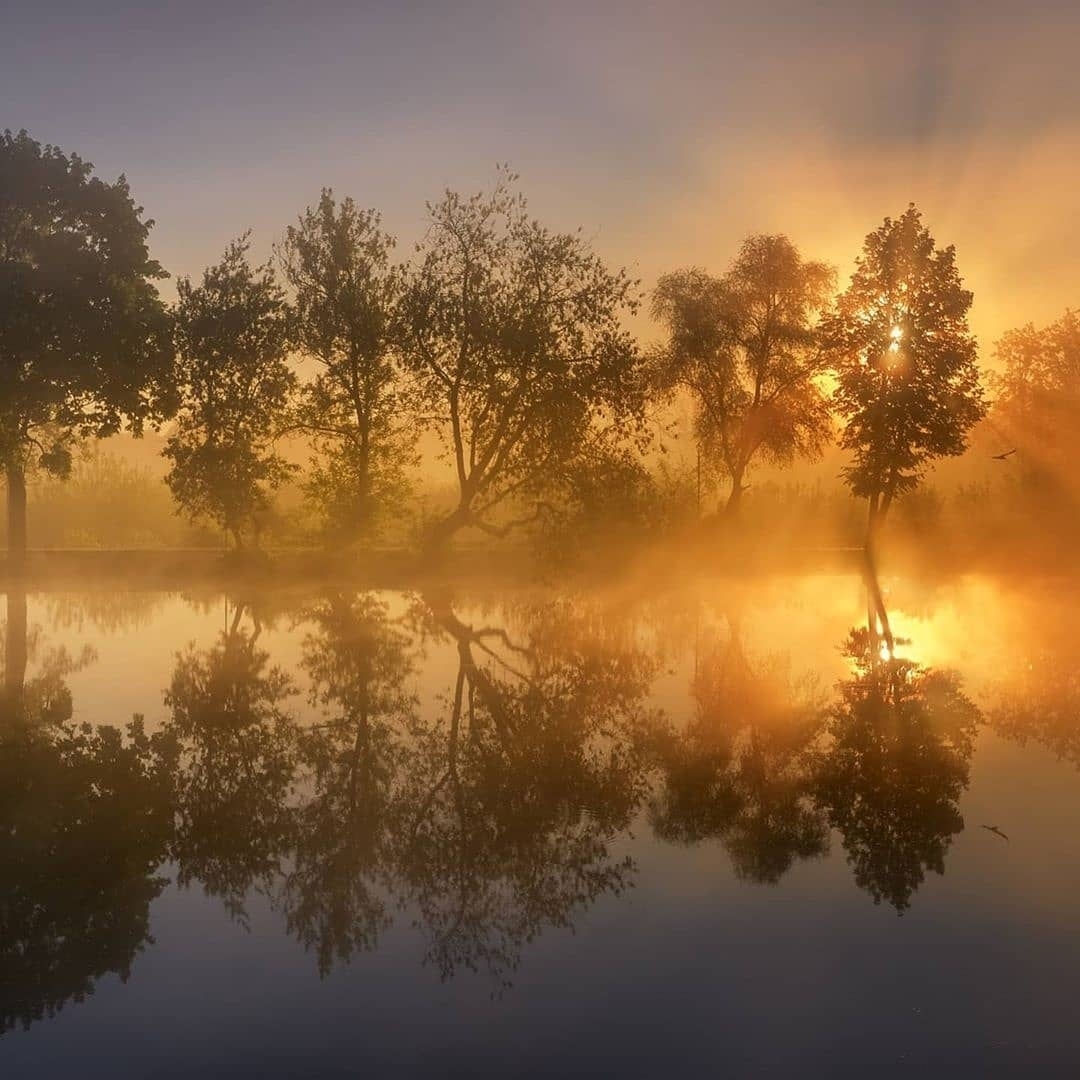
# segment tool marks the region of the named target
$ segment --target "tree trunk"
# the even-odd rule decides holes
[[[461,503],[452,513],[432,524],[427,530],[423,540],[422,549],[425,560],[436,561],[443,556],[450,541],[457,532],[469,523],[471,513],[467,505]]]
[[[7,506],[8,524],[7,539],[8,555],[7,564],[9,573],[20,574],[25,570],[27,543],[27,495],[24,469],[21,463],[9,463],[6,470],[7,486]]]
[[[745,471],[745,465],[734,471],[732,477],[732,487],[724,508],[724,517],[734,517],[738,516],[745,487],[743,483],[743,478]]]

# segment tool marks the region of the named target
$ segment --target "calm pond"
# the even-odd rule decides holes
[[[735,1076],[767,1066],[807,1077],[912,1065],[943,1075],[986,1075],[991,1064],[1080,1066],[1080,675],[1076,664],[1075,581],[884,578],[882,620],[857,573],[714,581],[668,590],[371,592],[157,593],[116,590],[8,593],[0,770],[0,1076]]]

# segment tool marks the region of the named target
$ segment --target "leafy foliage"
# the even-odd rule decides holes
[[[910,661],[877,655],[875,637],[865,629],[852,631],[846,649],[856,664],[856,675],[839,686],[840,698],[830,711],[831,746],[824,756],[818,779],[818,797],[828,812],[830,826],[839,830],[858,885],[868,891],[876,903],[884,899],[902,913],[927,872],[944,873],[944,857],[952,839],[965,826],[957,804],[968,783],[968,766],[980,712],[963,692],[956,673],[927,669]]]
[[[490,515],[512,502],[530,501],[533,509],[522,520],[535,519],[539,495],[562,480],[563,472],[599,433],[627,434],[643,404],[638,352],[620,319],[637,308],[633,282],[624,271],[610,272],[578,234],[553,233],[528,216],[524,199],[510,190],[513,177],[505,176],[490,193],[465,198],[452,191],[430,209],[430,226],[407,290],[403,326],[406,359],[417,378],[427,422],[437,431],[453,460],[458,487],[458,507],[434,526],[428,540],[436,547],[465,525],[500,534],[516,523],[495,526]]]
[[[257,541],[260,515],[269,507],[269,494],[283,483],[293,470],[274,448],[275,427],[280,424],[296,382],[286,359],[290,339],[286,301],[269,265],[253,269],[247,260],[248,240],[246,236],[228,246],[220,263],[207,269],[199,286],[184,278],[178,282],[179,299],[176,311],[177,383],[183,404],[164,452],[172,465],[165,479],[179,504],[191,519],[209,519],[230,533],[239,547],[250,537]]]
[[[952,246],[939,249],[913,204],[898,220],[889,218],[867,237],[852,280],[827,321],[826,333],[836,368],[835,409],[846,422],[840,445],[853,456],[843,475],[853,494],[871,500],[872,514],[886,511],[894,498],[916,487],[933,458],[959,455],[966,446],[967,432],[985,413],[975,342],[966,322],[973,295],[962,287]]]
[[[828,302],[834,279],[833,270],[821,263],[805,260],[788,238],[779,234],[748,237],[730,269],[719,279],[696,267],[662,276],[653,295],[652,311],[668,331],[668,343],[653,357],[657,387],[669,391],[677,387],[690,391],[695,405],[697,436],[709,462],[733,483],[728,505],[733,509],[740,501],[745,473],[756,458],[785,466],[799,457],[814,458],[820,454],[832,430],[828,405],[816,378],[823,369],[823,353],[814,319]]]
[[[69,1001],[82,1001],[93,992],[96,980],[111,972],[127,980],[136,956],[150,940],[149,906],[168,882],[155,872],[164,858],[172,825],[171,786],[174,753],[167,737],[146,734],[139,719],[129,725],[125,737],[114,727],[73,726],[67,720],[5,731],[0,741],[0,932],[0,1032],[55,1014]]]
[[[395,351],[399,305],[403,286],[403,273],[389,262],[395,240],[381,231],[378,213],[359,209],[349,197],[338,204],[330,190],[324,190],[317,207],[307,209],[296,224],[288,228],[279,252],[285,278],[293,290],[296,344],[320,366],[315,378],[304,385],[294,422],[311,437],[318,453],[304,486],[320,511],[327,533],[338,540],[373,535],[384,518],[400,513],[407,488],[405,466],[413,460],[401,369]]]
[[[1077,449],[1076,433],[1080,420],[1080,312],[1067,310],[1059,320],[1039,330],[1030,324],[1005,334],[995,349],[1001,373],[994,379],[995,400],[992,415],[994,429],[1017,450],[1017,456],[1029,487],[1055,497],[1072,488]]]
[[[90,163],[32,139],[25,132],[0,134],[0,463],[21,493],[24,470],[36,466],[55,476],[66,477],[71,467],[71,442],[83,436],[103,437],[117,432],[126,420],[137,433],[147,421],[166,415],[174,405],[168,379],[171,352],[168,319],[153,282],[166,275],[148,253],[147,239],[152,223],[143,219],[123,176],[111,185],[93,176]],[[25,514],[25,496],[9,500],[9,514]],[[16,543],[25,543],[25,525],[20,523]]]

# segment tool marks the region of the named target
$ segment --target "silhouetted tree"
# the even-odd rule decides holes
[[[1080,769],[1080,673],[1075,654],[1075,614],[1070,592],[1056,595],[1061,586],[1061,579],[1049,578],[1045,586],[1050,595],[1036,595],[1035,604],[1025,612],[1021,631],[1001,636],[1008,645],[1007,652],[994,666],[995,677],[986,720],[998,734],[1022,745],[1033,742],[1045,747],[1059,759]]]
[[[1077,495],[1076,473],[1077,431],[1080,426],[1080,313],[1067,310],[1059,320],[1039,330],[1030,324],[1007,333],[997,344],[996,355],[1000,371],[993,379],[995,398],[991,419],[998,435],[1017,451],[1017,463],[1029,488],[1057,501],[1065,494]]]
[[[381,231],[378,213],[359,209],[349,197],[336,204],[331,190],[324,190],[317,207],[307,209],[296,224],[288,228],[279,252],[285,278],[293,289],[297,345],[320,366],[315,379],[304,386],[296,423],[312,437],[318,453],[306,485],[331,534],[345,538],[371,534],[387,516],[399,511],[407,487],[404,466],[413,458],[413,432],[406,427],[409,416],[395,350],[398,310],[403,284],[403,273],[389,262],[395,240]]]
[[[747,238],[729,270],[719,279],[699,269],[682,270],[662,276],[652,298],[652,313],[668,329],[668,344],[655,355],[655,376],[661,389],[685,388],[692,396],[696,411],[695,425],[698,441],[707,459],[731,484],[726,510],[735,512],[740,502],[747,472],[755,458],[786,466],[798,457],[814,458],[820,454],[831,431],[828,403],[815,377],[822,372],[824,355],[815,319],[829,302],[835,274],[826,264],[804,260],[795,245],[784,235],[760,235]]]
[[[63,478],[71,471],[71,442],[81,437],[104,437],[117,432],[126,421],[133,431],[169,411],[168,377],[170,350],[167,316],[153,283],[166,275],[148,253],[147,238],[152,222],[144,220],[123,176],[111,185],[93,176],[91,165],[54,147],[40,145],[25,132],[0,134],[0,461],[7,478],[9,559],[21,566],[26,546],[26,470],[36,467]]]
[[[295,385],[295,377],[286,361],[289,342],[287,305],[270,266],[252,268],[247,259],[249,244],[246,236],[228,246],[220,263],[207,269],[199,286],[184,277],[178,281],[179,298],[175,313],[177,386],[182,404],[164,453],[171,464],[166,480],[176,500],[190,519],[208,519],[226,530],[239,548],[250,538],[258,542],[259,516],[269,507],[269,494],[287,478],[291,468],[274,449],[274,438]]]
[[[511,177],[503,179],[491,193],[464,198],[452,191],[430,209],[430,226],[407,292],[404,324],[406,359],[417,376],[427,414],[453,458],[458,490],[458,505],[429,530],[428,547],[435,551],[461,528],[471,526],[498,536],[538,517],[540,493],[560,481],[560,472],[605,434],[621,434],[642,403],[637,350],[620,319],[635,308],[634,284],[624,271],[609,272],[579,235],[552,233],[527,215],[524,200],[510,191]],[[491,515],[510,505],[528,505],[521,517],[496,524]]]
[[[962,287],[953,246],[939,249],[913,204],[899,219],[886,218],[881,227],[868,235],[851,281],[826,321],[825,331],[836,367],[835,408],[846,423],[840,445],[853,456],[843,475],[853,494],[869,501],[868,541],[872,541],[893,500],[917,486],[928,464],[936,458],[963,452],[968,431],[985,413],[975,342],[966,322],[973,295]]]
[[[876,904],[884,899],[903,913],[928,870],[944,874],[944,857],[953,837],[965,827],[957,804],[968,783],[970,757],[980,713],[964,694],[956,673],[927,669],[880,649],[878,636],[872,627],[852,631],[845,650],[857,666],[853,677],[839,685],[839,701],[832,707],[828,730],[832,741],[822,757],[816,792],[833,828],[839,831],[858,886],[868,891]]]

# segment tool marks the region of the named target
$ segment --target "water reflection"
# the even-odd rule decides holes
[[[839,696],[828,712],[828,742],[819,767],[816,793],[832,827],[839,832],[856,881],[877,903],[884,899],[902,913],[928,870],[944,874],[944,858],[953,837],[965,827],[957,804],[968,783],[970,757],[980,712],[963,692],[958,674],[931,670],[893,655],[888,645],[884,657],[873,625],[851,631],[845,650],[856,666],[854,677],[838,685]]]
[[[691,689],[695,713],[682,729],[672,719],[657,740],[657,758],[662,778],[661,790],[651,806],[651,821],[658,837],[690,844],[712,839],[721,841],[739,877],[761,883],[777,883],[796,860],[818,857],[828,850],[828,830],[823,812],[814,802],[816,745],[824,723],[824,697],[814,679],[794,679],[789,657],[779,654],[751,658],[743,645],[740,616],[728,615],[726,637],[708,642],[697,662]]]
[[[270,664],[270,654],[257,645],[263,627],[258,614],[248,603],[237,603],[230,623],[210,649],[198,649],[192,644],[179,654],[164,704],[171,710],[165,730],[180,748],[175,784],[175,829],[170,849],[182,886],[198,880],[209,895],[220,897],[236,920],[246,922],[245,897],[252,888],[272,889],[284,854],[290,847],[295,826],[291,800],[297,766],[297,731],[294,718],[282,705],[293,689],[292,679],[281,667]]]
[[[0,1031],[30,1024],[93,992],[95,981],[108,972],[127,980],[136,955],[150,942],[150,904],[168,883],[157,871],[166,856],[172,825],[173,804],[171,783],[176,771],[174,748],[166,735],[148,736],[138,718],[123,733],[114,727],[92,728],[72,722],[72,700],[65,678],[93,658],[89,651],[75,659],[62,647],[49,647],[38,627],[28,628],[25,593],[9,593],[5,645],[4,711],[0,723],[0,972]]]
[[[320,719],[301,734],[299,755],[310,776],[310,787],[296,814],[294,862],[281,887],[289,930],[316,956],[320,973],[326,974],[335,962],[347,961],[357,952],[374,948],[380,935],[391,923],[393,864],[407,807],[401,796],[401,771],[408,766],[404,741],[415,720],[416,697],[410,683],[415,661],[413,640],[402,620],[391,617],[387,603],[371,595],[349,596],[338,592],[317,603],[305,616],[310,629],[304,637],[302,666],[309,679],[311,703],[320,710]]]
[[[894,636],[884,591],[874,576],[865,593],[867,621],[823,645],[848,665],[839,681],[783,638],[783,616],[773,609],[754,632],[755,605],[741,592],[691,642],[686,611],[578,595],[521,594],[481,602],[439,591],[415,596],[332,591],[316,597],[252,597],[230,602],[223,627],[200,642],[166,641],[173,668],[160,698],[127,728],[79,726],[71,685],[94,665],[95,651],[78,634],[123,635],[157,617],[145,602],[129,620],[114,602],[97,619],[54,601],[38,607],[54,616],[48,631],[29,618],[26,594],[8,592],[0,747],[0,1024],[27,1024],[85,996],[107,971],[125,978],[150,937],[151,905],[170,881],[205,892],[244,927],[258,894],[323,975],[376,949],[393,924],[418,934],[425,963],[444,978],[469,970],[507,987],[529,943],[633,885],[639,871],[625,844],[635,834],[660,845],[721,847],[739,880],[776,887],[800,863],[834,854],[872,900],[905,912],[928,873],[944,874],[950,847],[965,826],[961,808],[982,717],[959,672],[911,660],[920,645]],[[995,729],[1016,739],[1034,738],[1078,762],[1076,677],[1049,624],[1016,657],[1017,676],[990,699],[986,715]]]

